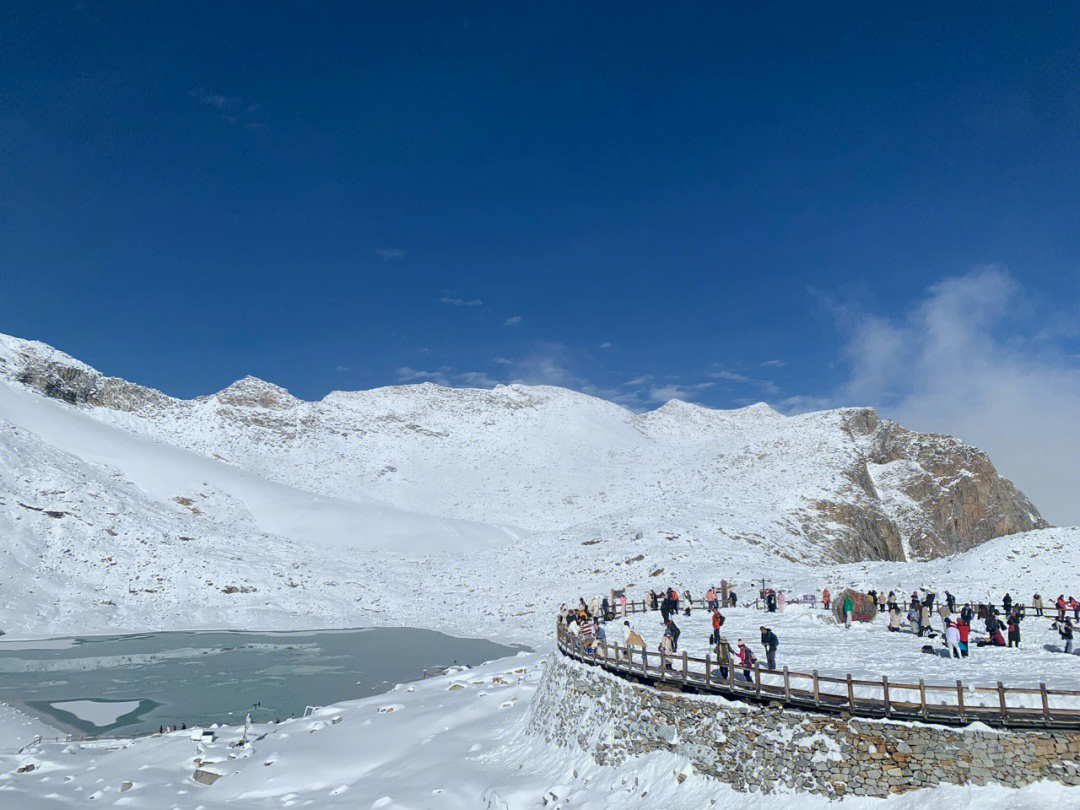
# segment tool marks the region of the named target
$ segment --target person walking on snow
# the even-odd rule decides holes
[[[681,631],[670,617],[666,622],[664,634],[666,637],[670,637],[671,641],[672,652],[677,652],[678,639]]]
[[[1042,596],[1038,593],[1034,593],[1032,600],[1032,608],[1034,609],[1036,616],[1042,617],[1043,615],[1044,606]]]
[[[959,659],[961,656],[959,648],[959,643],[960,639],[958,630],[954,623],[950,620],[946,620],[944,640],[950,658],[955,658]]]
[[[776,670],[776,650],[778,646],[778,639],[774,632],[769,628],[763,626],[760,628],[761,634],[761,641],[765,651],[768,670]]]
[[[724,622],[724,617],[715,607],[712,612],[711,619],[712,632],[710,636],[710,644],[716,644],[720,636],[720,629]]]
[[[962,620],[956,623],[956,627],[959,638],[959,647],[962,658],[968,657],[969,651],[969,642],[970,626],[968,622]]]
[[[824,610],[828,610],[830,607],[831,598],[829,590],[827,588],[822,591],[822,602]]]
[[[1008,647],[1020,647],[1020,623],[1021,619],[1019,609],[1014,609],[1008,616],[1008,623],[1007,627],[1008,639]]]
[[[1064,652],[1067,654],[1072,654],[1073,648],[1073,627],[1070,620],[1066,617],[1058,628],[1058,632],[1065,644]]]

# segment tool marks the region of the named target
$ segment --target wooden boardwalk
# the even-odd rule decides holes
[[[669,657],[643,647],[597,642],[588,648],[559,621],[557,625],[557,647],[561,654],[635,682],[689,693],[718,695],[729,699],[777,705],[799,710],[848,716],[960,726],[978,722],[997,728],[1080,729],[1080,690],[1048,689],[1044,683],[1037,687],[1007,687],[999,681],[995,686],[965,686],[959,679],[952,685],[894,682],[884,675],[878,680],[823,676],[816,671],[809,673],[761,668],[757,663],[746,672],[733,656],[725,678],[712,657],[699,658],[685,654]],[[627,604],[627,612],[640,612],[644,606]]]

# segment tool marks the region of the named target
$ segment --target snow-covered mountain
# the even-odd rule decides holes
[[[493,390],[449,389],[429,384],[330,394],[319,402],[305,402],[270,384],[248,377],[211,396],[182,401],[96,371],[45,344],[0,338],[0,609],[37,628],[145,626],[186,615],[185,626],[224,623],[241,600],[247,627],[403,622],[402,609],[437,592],[445,626],[498,625],[514,616],[534,616],[540,601],[593,580],[599,588],[707,566],[726,575],[775,573],[785,567],[939,556],[978,546],[992,538],[1046,526],[1033,505],[994,469],[986,455],[947,437],[913,433],[862,408],[785,417],[763,404],[733,411],[710,410],[676,401],[641,415],[605,401],[555,387],[504,386]],[[532,594],[506,605],[507,592]]]

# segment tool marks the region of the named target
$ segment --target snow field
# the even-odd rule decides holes
[[[25,810],[83,807],[90,800],[103,806],[125,806],[160,810],[210,808],[356,808],[477,810],[522,810],[526,808],[653,810],[657,807],[767,810],[820,810],[832,805],[823,797],[785,792],[768,795],[741,793],[697,774],[686,758],[668,753],[652,753],[616,767],[601,767],[573,746],[552,746],[524,733],[530,701],[544,670],[544,654],[521,655],[466,671],[397,687],[385,695],[325,708],[312,717],[254,727],[249,747],[237,747],[242,728],[218,728],[214,742],[197,741],[195,729],[120,744],[109,742],[36,746],[24,753],[0,752],[0,805]],[[1019,789],[944,786],[888,800],[847,798],[842,807],[859,810],[888,806],[892,810],[1009,808],[1015,810],[1073,806],[1072,792],[1058,784],[1042,783]],[[196,762],[220,778],[208,786],[193,781]]]
[[[917,637],[909,626],[896,633],[888,632],[884,613],[870,624],[854,623],[848,628],[834,622],[824,610],[789,604],[784,612],[770,613],[752,608],[722,609],[725,620],[721,630],[735,651],[741,637],[764,668],[766,660],[759,627],[768,626],[778,635],[777,668],[808,674],[843,678],[850,674],[857,680],[881,681],[882,675],[889,676],[891,700],[919,703],[919,691],[897,688],[896,683],[917,684],[921,678],[929,685],[953,687],[958,679],[965,685],[965,703],[998,706],[998,694],[972,691],[969,687],[995,687],[998,681],[1012,688],[1038,688],[1041,681],[1050,689],[1080,689],[1080,654],[1064,655],[1061,639],[1051,627],[1051,619],[1031,616],[1021,623],[1022,648],[975,647],[975,640],[986,636],[976,624],[973,629],[968,659],[945,658],[940,619],[935,612],[931,626],[939,633],[935,639]],[[711,612],[695,608],[690,615],[674,617],[680,630],[679,651],[701,659],[707,654],[715,658],[715,650],[707,643],[711,630]],[[658,611],[627,617],[653,653],[658,647],[664,628]],[[1007,706],[1041,707],[1039,695],[1008,695]],[[1051,697],[1051,708],[1080,708],[1080,700],[1067,696]],[[882,699],[881,687],[855,688],[856,697]],[[608,623],[609,641],[621,638],[622,619]],[[792,688],[810,689],[809,679],[791,679]],[[821,689],[846,695],[846,686],[824,684]],[[783,684],[780,676],[762,676],[763,683]],[[955,692],[938,696],[950,705],[955,704]],[[933,656],[920,651],[925,644],[934,647]]]

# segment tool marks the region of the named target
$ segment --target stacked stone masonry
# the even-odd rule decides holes
[[[1080,732],[1001,731],[975,726],[956,728],[828,716],[660,690],[632,683],[607,672],[552,653],[543,682],[534,699],[529,731],[557,744],[579,746],[601,764],[617,765],[631,757],[662,750],[689,758],[696,770],[745,791],[771,792],[782,788],[831,796],[860,795],[881,797],[942,783],[983,785],[991,782],[1017,788],[1043,779],[1080,786]]]

